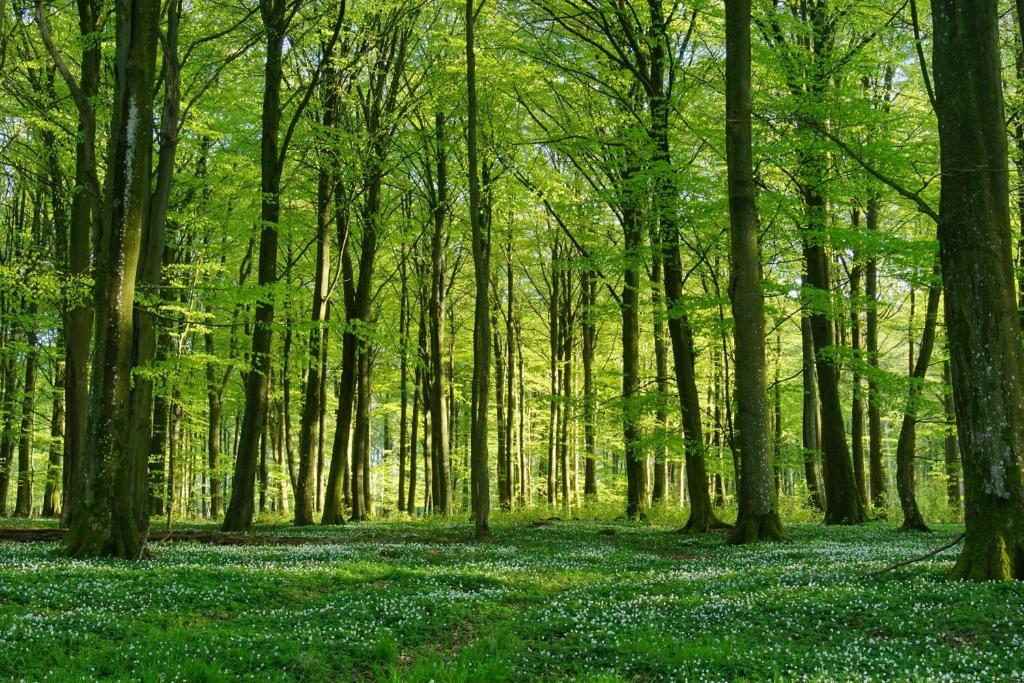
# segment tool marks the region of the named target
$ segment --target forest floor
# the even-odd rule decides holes
[[[258,533],[325,537],[323,544],[230,546],[184,542],[152,543],[153,558],[141,564],[112,561],[73,561],[61,556],[58,542],[0,543],[0,679],[79,681],[87,679],[218,681],[240,679],[474,681],[527,680],[879,680],[1024,680],[1024,584],[958,584],[945,579],[958,549],[947,550],[923,562],[874,577],[868,573],[951,541],[961,529],[949,524],[930,534],[902,533],[880,522],[857,528],[828,528],[815,524],[791,524],[792,543],[729,548],[721,535],[683,536],[674,527],[597,521],[533,522],[512,518],[494,523],[494,542],[471,544],[467,522],[384,521],[330,528],[258,527]]]

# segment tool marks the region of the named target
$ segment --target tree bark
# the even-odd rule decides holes
[[[1024,350],[1020,345],[1021,326],[1015,298],[1015,273],[1011,254],[1007,149],[1001,78],[998,5],[997,1],[936,0],[933,4],[935,86],[943,178],[940,199],[939,243],[955,405],[964,476],[966,541],[952,573],[955,578],[975,580],[1024,579],[1024,488],[1021,481],[1021,454],[1024,449]]]
[[[490,498],[488,464],[488,399],[490,354],[489,307],[490,235],[485,233],[481,208],[481,197],[477,145],[478,131],[477,127],[478,113],[474,35],[477,10],[475,0],[465,0],[465,30],[467,106],[467,159],[469,182],[469,205],[475,286],[473,364],[473,377],[471,393],[471,484],[474,494],[473,516],[475,527],[474,535],[478,540],[490,536],[489,521]]]
[[[133,316],[137,272],[142,245],[160,236],[145,233],[150,200],[153,96],[160,3],[153,0],[120,0],[116,6],[115,91],[103,212],[100,258],[95,285],[96,326],[86,447],[81,462],[81,495],[73,501],[72,523],[64,542],[70,554],[77,557],[108,555],[134,560],[143,557],[148,530],[148,505],[145,450],[140,453],[131,447],[133,420],[131,394],[134,331]]]
[[[737,473],[739,480],[740,515],[730,539],[731,543],[744,543],[784,538],[774,492],[769,444],[769,416],[767,396],[764,302],[761,287],[760,250],[753,170],[751,112],[750,0],[726,0],[726,145],[727,151],[732,267],[730,281],[730,297],[734,321],[737,418],[738,433],[736,443],[740,453],[741,470]]]
[[[263,433],[268,411],[268,383],[271,367],[274,304],[268,294],[277,281],[278,226],[280,215],[281,162],[279,137],[282,107],[281,98],[283,46],[289,17],[287,0],[259,0],[265,36],[265,59],[261,127],[261,220],[258,267],[258,284],[266,294],[257,301],[251,348],[251,367],[246,375],[244,411],[232,485],[232,493],[222,527],[224,531],[242,531],[251,526],[253,520],[255,484],[260,439]]]

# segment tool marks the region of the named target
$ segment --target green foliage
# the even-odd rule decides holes
[[[0,552],[0,672],[17,678],[67,681],[101,677],[116,680],[352,679],[429,681],[564,680],[964,680],[1012,678],[1021,667],[1022,587],[1014,584],[955,584],[943,580],[957,552],[951,549],[923,562],[874,578],[867,573],[942,544],[958,530],[949,526],[932,535],[901,533],[882,523],[854,529],[788,524],[795,542],[750,548],[724,546],[720,535],[699,538],[679,535],[675,524],[634,524],[612,521],[560,521],[538,526],[496,514],[494,543],[472,544],[465,521],[392,522],[287,531],[320,542],[296,546],[222,546],[175,543],[153,544],[153,558],[140,568],[119,561],[73,561],[60,557],[53,543],[4,544]],[[280,529],[259,525],[255,533],[280,533]]]

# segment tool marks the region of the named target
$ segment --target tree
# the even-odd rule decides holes
[[[86,447],[82,454],[79,492],[71,499],[75,509],[65,543],[68,552],[76,557],[107,555],[136,560],[144,554],[149,522],[145,459],[131,448],[132,410],[130,401],[133,360],[133,315],[137,271],[142,243],[157,236],[146,234],[151,171],[153,95],[160,3],[150,0],[120,0],[115,6],[115,89],[101,226],[100,251],[95,290],[96,329]]]
[[[476,538],[481,539],[490,536],[488,519],[490,504],[488,462],[488,406],[490,347],[489,291],[490,275],[490,235],[484,233],[478,160],[478,110],[475,52],[475,26],[477,16],[484,3],[477,7],[474,0],[466,0],[465,26],[467,107],[467,156],[469,191],[469,206],[475,283],[473,367],[471,423],[471,485],[474,495],[473,514]]]
[[[764,304],[761,283],[758,223],[753,172],[751,118],[750,0],[726,0],[726,130],[732,263],[730,295],[735,326],[736,397],[738,434],[737,439],[742,466],[739,476],[739,517],[730,541],[737,543],[783,538],[783,534],[776,504],[769,447],[769,420],[766,377]]]
[[[1015,299],[1015,276],[1010,246],[1009,188],[1006,129],[1004,125],[998,23],[998,3],[937,0],[933,4],[935,94],[943,177],[940,199],[939,243],[955,405],[964,479],[966,541],[952,573],[955,578],[975,580],[1024,579],[1024,487],[1021,480],[1021,455],[1024,450],[1024,349],[1020,344],[1021,327]]]

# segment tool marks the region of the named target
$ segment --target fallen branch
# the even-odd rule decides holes
[[[879,570],[867,574],[867,576],[877,576],[910,564],[916,563],[927,559],[960,543],[965,537],[966,533],[963,532],[950,542],[942,546],[932,550],[925,554],[911,559],[905,560]]]

